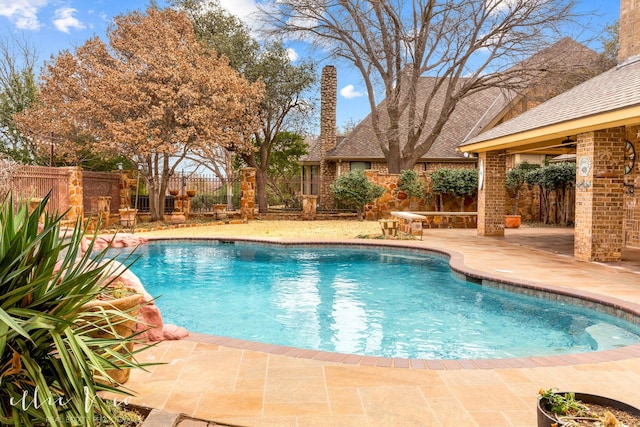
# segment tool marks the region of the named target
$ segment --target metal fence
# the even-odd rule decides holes
[[[39,166],[22,165],[18,167],[15,174],[11,180],[11,189],[15,198],[21,197],[26,198],[32,197],[43,198],[50,192],[50,198],[46,208],[53,213],[64,213],[69,207],[69,199],[68,190],[69,174],[68,170]]]
[[[267,184],[267,200],[270,211],[287,212],[301,212],[302,208],[302,195],[318,195],[321,182],[319,178],[304,181],[299,178],[286,180],[269,180]],[[326,213],[355,212],[354,208],[331,200],[331,203],[325,203],[321,199],[316,211]],[[331,184],[334,180],[329,180],[326,185]]]
[[[166,197],[169,199],[173,196],[181,196],[188,195],[191,199],[191,213],[209,213],[215,211],[215,205],[225,205],[230,209],[235,210],[240,209],[241,189],[241,183],[240,179],[228,180],[221,179],[214,175],[198,175],[194,176],[182,175],[176,175],[171,178],[169,185],[170,196]]]

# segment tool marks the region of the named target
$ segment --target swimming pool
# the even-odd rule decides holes
[[[161,297],[156,301],[166,322],[186,327],[190,331],[294,347],[344,353],[387,357],[433,359],[474,359],[555,355],[607,349],[640,342],[640,327],[615,317],[581,307],[477,285],[458,278],[451,272],[446,258],[398,248],[356,246],[288,246],[230,241],[197,241],[157,241],[138,247],[139,260],[131,267],[151,295]]]

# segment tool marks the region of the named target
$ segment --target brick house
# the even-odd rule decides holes
[[[484,178],[478,194],[478,234],[485,236],[504,236],[504,180],[506,165],[505,160],[511,153],[546,153],[563,147],[563,141],[569,136],[574,141],[577,167],[576,181],[574,256],[578,259],[590,261],[620,261],[623,247],[640,247],[640,195],[634,192],[640,185],[640,165],[636,160],[636,152],[640,147],[640,11],[635,0],[621,0],[618,65],[611,69],[557,96],[522,114],[464,142],[460,148],[463,152],[478,154],[479,158],[479,171]]]
[[[530,75],[526,90],[518,91],[492,87],[471,94],[459,101],[446,124],[429,150],[413,168],[424,177],[437,168],[477,168],[477,157],[463,154],[458,148],[459,144],[484,132],[550,98],[562,90],[588,78],[603,69],[601,56],[569,38],[565,38],[514,67],[549,70]],[[318,195],[318,206],[326,208],[334,207],[329,186],[336,177],[356,169],[370,170],[377,174],[387,174],[386,160],[375,136],[370,114],[346,136],[336,135],[337,76],[335,67],[327,66],[322,70],[321,87],[321,121],[320,136],[310,144],[309,154],[301,159],[303,170],[303,194]],[[436,83],[435,78],[421,77],[417,93],[425,98]],[[541,162],[546,155],[530,155],[520,154],[515,161]],[[445,90],[441,88],[432,100],[433,110],[437,112],[444,102],[442,98]],[[408,121],[405,114],[400,121],[401,141],[406,139]],[[378,106],[383,121],[385,116],[385,100]],[[557,72],[568,68],[572,69],[573,73]],[[553,65],[553,61],[561,61],[557,69]],[[475,201],[468,210],[476,210]]]

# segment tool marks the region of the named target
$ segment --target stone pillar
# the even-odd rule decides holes
[[[318,196],[314,195],[302,195],[302,220],[314,220],[316,215],[317,209],[317,200]]]
[[[74,222],[79,218],[82,219],[84,214],[83,201],[83,191],[82,172],[82,168],[78,167],[68,167],[69,175],[68,189],[69,199],[69,210],[64,219]]]
[[[337,82],[337,76],[336,67],[329,65],[323,68],[321,77],[321,81],[320,142],[320,167],[319,204],[325,208],[331,208],[335,205],[330,188],[330,184],[336,178],[335,163],[329,162],[326,158],[327,152],[336,147],[336,134]]]
[[[131,173],[128,171],[122,171],[118,170],[120,177],[120,183],[119,187],[120,193],[120,204],[119,208],[124,209],[129,208],[131,204],[131,192],[129,183],[130,181],[129,174]]]
[[[577,149],[576,204],[574,246],[574,257],[579,260],[608,262],[621,260],[621,255],[624,239],[623,225],[624,219],[624,163],[625,127],[618,127],[578,135]]]
[[[111,196],[99,196],[97,199],[97,204],[98,216],[101,226],[107,226],[110,224],[111,204]]]
[[[254,219],[256,188],[256,172],[255,168],[243,168],[241,171],[242,176],[241,191],[241,218],[244,220]]]
[[[489,152],[479,153],[478,166],[479,179],[478,202],[477,234],[481,236],[504,236],[505,206],[506,187],[505,183],[506,175],[506,170],[505,153],[502,151],[491,151]]]

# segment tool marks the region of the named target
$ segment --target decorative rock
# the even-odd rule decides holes
[[[120,248],[137,246],[148,242],[148,239],[129,233],[119,233],[114,235],[98,235],[95,239],[93,250],[102,250],[108,247]],[[92,238],[86,237],[81,240],[81,249],[84,253],[88,248]]]
[[[179,340],[189,335],[189,333],[186,329],[175,325],[164,324],[160,311],[155,305],[153,297],[147,292],[139,279],[133,272],[117,261],[113,261],[108,272],[109,275],[107,279],[116,278],[125,286],[134,290],[142,295],[143,303],[138,313],[138,317],[137,332],[139,332],[138,338],[145,341]]]

